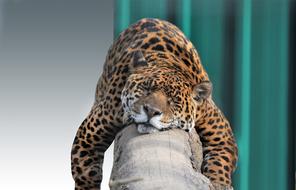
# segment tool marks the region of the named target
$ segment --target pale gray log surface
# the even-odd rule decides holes
[[[203,159],[202,152],[202,146],[198,136],[194,130],[189,133],[179,129],[172,129],[167,131],[157,132],[150,134],[139,134],[135,125],[130,125],[117,134],[114,145],[114,160],[110,183],[110,190],[232,190],[232,187],[228,188],[217,186],[214,188],[209,179],[200,173],[201,164]]]

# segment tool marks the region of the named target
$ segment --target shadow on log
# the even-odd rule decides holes
[[[198,136],[194,130],[189,133],[179,129],[175,129],[149,134],[139,134],[135,125],[129,125],[116,135],[114,149],[114,162],[110,181],[109,185],[111,190],[215,190],[208,179],[203,175],[200,170],[203,158],[202,153],[202,146]]]

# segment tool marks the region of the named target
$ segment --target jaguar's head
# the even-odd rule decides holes
[[[152,132],[156,130],[164,130],[170,128],[181,128],[185,130],[189,130],[194,127],[196,121],[203,116],[207,99],[211,98],[212,84],[208,81],[201,82],[198,84],[193,84],[180,70],[168,65],[160,66],[160,64],[154,65],[148,64],[142,54],[138,52],[134,61],[142,61],[141,65],[148,65],[144,67],[137,68],[129,77],[122,92],[121,97],[124,113],[124,117],[123,119],[125,123],[137,123],[139,132]],[[145,130],[145,128],[149,127],[149,130]]]

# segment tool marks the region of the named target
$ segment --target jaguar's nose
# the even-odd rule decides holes
[[[146,103],[143,107],[144,110],[147,115],[149,121],[151,119],[152,117],[161,115],[162,113],[159,109],[152,107],[147,104]]]

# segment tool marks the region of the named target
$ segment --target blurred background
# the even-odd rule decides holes
[[[167,20],[177,25],[193,43],[200,55],[203,64],[213,82],[214,92],[214,99],[229,119],[234,131],[239,148],[239,161],[237,170],[234,176],[234,183],[235,189],[244,190],[280,190],[295,189],[294,177],[295,167],[295,120],[296,116],[295,91],[295,37],[296,13],[295,0],[229,0],[219,1],[197,0],[115,0],[115,36],[130,24],[144,17],[153,17]]]
[[[93,102],[96,83],[101,71],[107,51],[114,38],[130,24],[144,17],[153,17],[167,20],[177,25],[194,44],[214,85],[214,99],[231,122],[239,147],[239,164],[234,176],[235,190],[288,190],[295,189],[295,144],[296,92],[295,65],[296,0],[230,0],[218,1],[196,0],[28,0],[0,0],[0,169],[0,189],[10,190],[23,189],[35,190],[40,189],[74,189],[70,168],[70,151],[73,139],[77,129],[89,111]],[[104,181],[101,190],[106,190],[112,162],[112,145],[105,155],[104,168]]]
[[[94,100],[95,88],[109,47],[113,40],[113,2],[109,0],[0,0],[0,152],[0,190],[74,190],[74,182],[71,175],[70,160],[71,147],[74,137],[79,126],[90,110]],[[104,183],[101,190],[108,190],[107,186],[112,163],[112,150],[109,150],[105,158]]]

